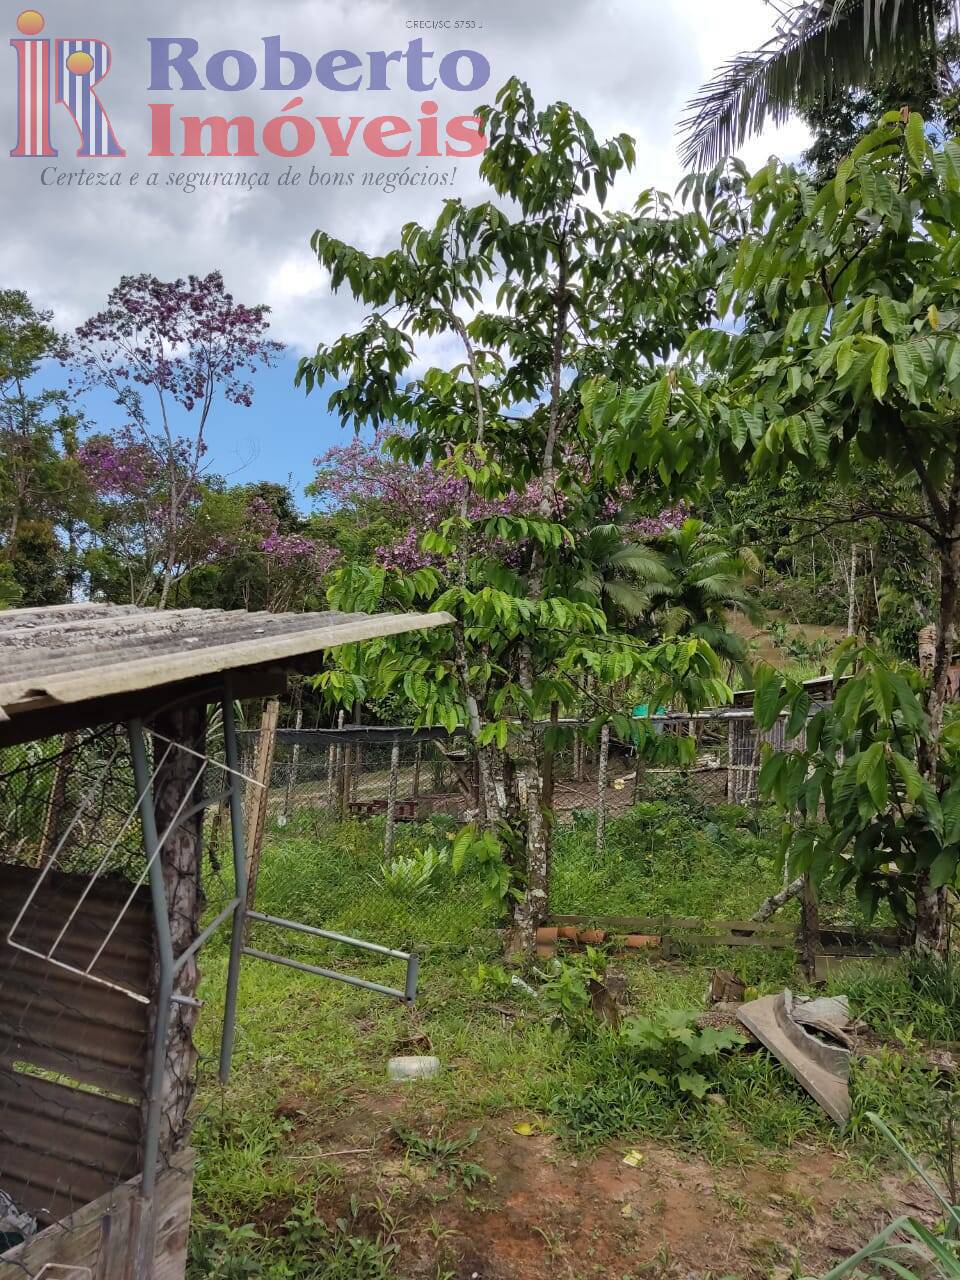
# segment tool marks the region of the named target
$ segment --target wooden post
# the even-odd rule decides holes
[[[348,743],[341,747],[342,767],[340,781],[340,820],[345,821],[348,815],[348,809],[351,791],[351,747]]]
[[[352,762],[352,777],[350,799],[356,802],[359,798],[359,787],[362,770],[362,754],[360,742],[358,740],[353,749],[351,758]],[[358,726],[361,724],[361,702],[355,699],[353,713],[353,723]]]
[[[550,722],[547,732],[550,736],[543,753],[542,794],[542,802],[545,809],[551,810],[553,805],[555,781],[556,749],[556,740],[559,715],[559,703],[555,698],[550,705]]]
[[[734,758],[734,726],[736,721],[728,718],[727,725],[727,804],[735,804],[735,781]]]
[[[262,715],[253,776],[257,785],[251,784],[248,790],[246,842],[247,871],[247,910],[253,908],[259,871],[267,809],[268,791],[272,770],[279,710],[279,699],[273,698],[267,701]]]
[[[399,739],[395,738],[392,744],[387,802],[386,823],[384,841],[384,853],[385,859],[389,859],[393,850],[395,831],[395,817],[400,761],[400,744]]]
[[[610,732],[609,724],[605,723],[602,727],[601,732],[598,763],[597,798],[596,843],[596,851],[598,855],[603,853],[605,849],[606,805],[606,790]]]
[[[199,932],[204,903],[200,877],[202,857],[203,814],[201,810],[184,819],[176,816],[205,762],[200,757],[205,753],[206,707],[195,703],[162,713],[153,723],[158,733],[191,750],[171,749],[154,781],[154,802],[157,830],[162,837],[173,822],[177,823],[163,843],[159,856],[163,872],[174,957],[181,955],[192,943]],[[173,1002],[167,1044],[159,1150],[165,1164],[186,1139],[189,1129],[187,1115],[194,1095],[197,1052],[192,1039],[199,1010],[196,1003]],[[174,983],[174,994],[193,999],[200,978],[196,955],[179,968]],[[186,806],[201,798],[204,778],[195,785]],[[159,736],[155,741],[155,753],[159,760],[168,746]]]
[[[418,798],[419,794],[420,775],[422,759],[422,744],[418,744],[416,748],[413,771],[412,786],[412,797],[415,802]]]
[[[300,745],[298,740],[293,746],[288,772],[282,813],[285,819],[288,818],[296,785],[300,750]],[[298,690],[298,703],[296,711],[294,729],[301,730],[303,717],[302,706],[300,702],[300,694]]]
[[[337,794],[337,783],[339,778],[340,758],[340,744],[332,741],[328,751],[328,766],[327,779],[326,806],[328,813],[332,815],[334,810],[334,801]],[[344,715],[342,710],[338,713],[337,722],[337,728],[342,730]]]

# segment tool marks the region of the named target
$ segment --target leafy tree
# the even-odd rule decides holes
[[[805,174],[773,160],[744,187],[751,224],[718,289],[718,308],[729,312],[735,326],[703,330],[691,336],[670,375],[671,396],[666,411],[650,412],[652,392],[646,391],[644,426],[637,427],[635,405],[626,410],[619,389],[597,384],[587,393],[595,416],[610,424],[598,447],[605,457],[673,477],[674,488],[690,490],[696,477],[736,482],[748,474],[778,477],[791,467],[806,475],[832,474],[845,483],[881,461],[896,486],[870,495],[850,517],[906,526],[924,537],[935,568],[936,651],[925,699],[925,730],[917,742],[917,767],[925,785],[942,798],[952,781],[942,742],[950,667],[956,645],[960,574],[960,143],[932,146],[919,116],[893,113],[855,147],[832,181],[817,189]],[[930,888],[930,845],[917,854],[916,929],[922,945],[945,946],[946,926],[943,893]]]
[[[298,512],[288,486],[262,482],[243,486],[206,487],[198,517],[212,539],[210,556],[176,583],[173,598],[179,606],[186,603],[209,607],[299,611],[323,607],[323,580],[340,555],[339,549],[317,538],[315,529]]]
[[[226,290],[220,272],[165,283],[149,275],[125,276],[110,294],[105,308],[77,328],[72,355],[82,388],[105,386],[129,420],[117,434],[113,454],[106,440],[97,441],[97,456],[88,458],[99,484],[120,501],[133,504],[143,569],[131,586],[131,598],[140,603],[153,598],[161,608],[167,603],[173,583],[196,561],[190,536],[203,473],[206,428],[218,395],[246,407],[252,403],[251,373],[274,362],[282,346],[266,337],[268,307],[239,304]]]
[[[601,143],[581,115],[562,102],[537,110],[527,87],[512,80],[481,114],[488,141],[480,172],[501,202],[469,207],[447,200],[434,226],[406,225],[397,248],[376,257],[318,231],[311,242],[336,291],[344,286],[369,309],[365,323],[302,362],[297,377],[308,391],[331,379],[339,384],[329,400],[345,424],[398,427],[389,444],[394,458],[452,478],[455,505],[419,542],[433,562],[407,571],[346,565],[336,579],[330,602],[344,608],[424,605],[452,613],[455,626],[348,650],[324,680],[344,700],[401,685],[424,721],[467,726],[479,758],[483,809],[491,831],[475,845],[513,906],[516,941],[528,948],[547,902],[550,814],[543,786],[544,737],[536,727],[551,711],[580,705],[588,676],[605,686],[642,671],[690,700],[725,696],[717,657],[698,640],[647,649],[610,630],[603,602],[584,600],[581,583],[595,565],[583,558],[579,540],[608,516],[613,490],[591,464],[591,440],[581,414],[580,389],[592,375],[620,376],[665,356],[692,323],[708,315],[699,232],[690,221],[661,218],[662,197],[648,192],[633,215],[601,212],[615,176],[633,163],[633,141],[625,135]],[[460,363],[409,376],[418,340],[442,337],[458,346]]]
[[[890,661],[874,650],[849,641],[845,642],[836,665],[837,689],[833,702],[810,715],[810,700],[803,687],[767,667],[757,669],[756,708],[759,727],[769,730],[780,713],[788,713],[787,736],[807,726],[802,748],[767,755],[758,783],[792,817],[784,836],[796,870],[809,872],[817,881],[831,876],[840,890],[853,881],[861,906],[870,918],[885,899],[904,926],[913,928],[925,896],[954,881],[960,852],[960,720],[951,706],[936,744],[932,742],[930,717],[924,711],[921,678],[916,668]],[[920,771],[935,746],[938,758],[937,776],[932,780]],[[826,821],[820,821],[821,804]]]
[[[739,148],[747,138],[761,131],[767,122],[782,123],[795,111],[824,111],[841,102],[847,91],[895,84],[897,75],[916,80],[930,74],[931,64],[939,69],[942,49],[957,15],[957,0],[797,0],[782,14],[772,37],[758,50],[741,54],[725,64],[689,103],[681,128],[684,137],[681,153],[685,164],[707,167]],[[850,105],[851,119],[840,121],[849,128],[855,121],[856,101]],[[912,95],[894,106],[911,105]]]
[[[67,598],[71,574],[67,525],[83,511],[86,495],[82,477],[72,458],[78,421],[62,391],[34,389],[43,363],[61,358],[66,347],[52,326],[50,314],[38,311],[21,290],[1,290],[0,295],[0,575],[8,584],[4,594],[11,601],[39,604],[53,603]]]

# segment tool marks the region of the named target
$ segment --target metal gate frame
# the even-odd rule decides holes
[[[149,1259],[155,1225],[153,1203],[158,1170],[167,1038],[173,1004],[189,999],[174,992],[174,981],[181,968],[230,918],[231,941],[218,1072],[221,1085],[229,1082],[234,1052],[240,968],[245,955],[365,989],[412,1005],[416,996],[420,960],[415,952],[406,952],[247,909],[248,882],[240,758],[231,682],[227,674],[221,710],[223,715],[225,767],[230,782],[226,792],[201,799],[178,817],[178,821],[226,798],[229,805],[234,874],[234,896],[179,956],[174,956],[160,851],[172,827],[161,836],[157,831],[153,789],[153,772],[150,768],[143,721],[134,719],[127,724],[143,840],[156,933],[158,973],[143,1140],[141,1195],[146,1207],[139,1255],[143,1276],[150,1275]],[[407,976],[402,990],[246,946],[245,941],[248,920],[314,936],[405,961]]]

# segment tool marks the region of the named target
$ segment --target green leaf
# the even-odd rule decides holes
[[[923,171],[927,155],[927,143],[924,131],[924,120],[918,112],[910,112],[905,131],[905,140],[907,153],[912,167],[917,171]]]
[[[779,671],[764,663],[758,663],[754,673],[754,719],[761,730],[769,730],[775,722],[780,711],[782,703],[782,677]]]
[[[876,741],[858,758],[856,770],[857,783],[866,784],[870,797],[878,812],[883,812],[887,806],[889,788],[885,752],[885,743]]]
[[[912,803],[919,798],[923,790],[923,780],[915,764],[899,752],[893,751],[891,757],[895,768],[904,784],[908,800]],[[958,817],[960,817],[960,806],[958,806]],[[960,792],[957,797],[960,799]]]
[[[679,1088],[699,1099],[703,1098],[710,1088],[710,1082],[700,1072],[681,1072],[677,1077],[677,1084]]]
[[[888,348],[886,344],[878,348],[871,367],[871,383],[874,396],[879,400],[883,400],[887,390],[888,382],[890,353]]]
[[[929,872],[930,888],[935,889],[947,884],[952,884],[956,876],[957,858],[957,849],[944,849],[939,853],[930,866]]]
[[[847,182],[854,169],[854,160],[853,156],[848,156],[839,164],[834,182],[834,195],[837,205],[842,208],[846,201]]]

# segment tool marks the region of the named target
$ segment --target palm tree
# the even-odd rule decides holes
[[[873,85],[938,50],[960,15],[960,0],[799,0],[781,14],[773,35],[760,49],[739,55],[724,65],[690,102],[680,125],[683,164],[708,169],[769,123],[782,123],[794,110],[823,105],[847,89]]]
[[[580,576],[573,589],[575,598],[588,600],[600,606],[611,620],[630,625],[648,615],[651,607],[650,587],[667,588],[673,584],[672,574],[660,554],[644,543],[626,538],[624,529],[613,522],[594,526],[578,543],[579,562],[578,569]]]
[[[756,557],[747,549],[734,549],[725,537],[700,520],[688,517],[679,528],[667,530],[650,541],[669,580],[647,582],[646,589],[653,618],[662,637],[695,636],[707,641],[718,655],[733,667],[743,667],[747,660],[747,648],[744,640],[730,629],[728,615],[731,611],[741,611],[753,622],[759,621],[759,610],[751,594],[751,581],[758,567]]]
[[[687,518],[680,526],[640,541],[625,540],[624,530],[615,524],[598,525],[579,541],[580,577],[574,589],[577,596],[600,604],[611,618],[625,626],[645,624],[662,637],[696,636],[707,641],[718,655],[732,666],[743,666],[748,655],[744,640],[730,630],[727,614],[737,609],[756,622],[759,613],[751,595],[751,580],[758,566],[752,551],[734,549],[726,539],[699,519]]]

